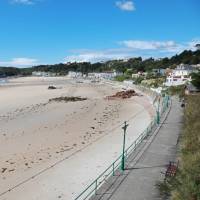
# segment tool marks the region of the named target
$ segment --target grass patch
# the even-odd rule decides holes
[[[171,86],[167,89],[167,93],[172,96],[176,95],[180,97],[183,97],[185,94],[185,85],[182,85],[178,86]]]
[[[180,165],[176,177],[167,180],[163,182],[158,183],[157,186],[159,187],[161,194],[170,195],[172,200],[200,200],[200,95],[196,95],[192,96],[186,96],[186,105],[184,113],[184,124],[183,131],[181,136],[180,145],[181,150],[180,153]]]

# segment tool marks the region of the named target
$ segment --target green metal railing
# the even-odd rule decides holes
[[[104,171],[81,193],[74,199],[77,200],[87,200],[97,193],[97,191],[100,187],[110,176],[114,176],[116,171],[116,170],[120,169],[122,157],[122,155],[121,155]],[[125,160],[127,160],[127,159],[131,153],[133,153],[137,148],[143,141],[144,139],[148,137],[152,130],[156,125],[158,125],[157,117],[156,115],[148,126],[139,136],[125,151]],[[159,113],[160,116],[166,111],[169,105],[169,96],[165,96],[162,100],[161,103]]]

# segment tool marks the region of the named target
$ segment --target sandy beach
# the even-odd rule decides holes
[[[121,128],[124,121],[128,120],[129,126],[127,132],[127,146],[131,144],[147,126],[153,117],[154,111],[149,98],[145,95],[135,96],[129,99],[123,99],[109,100],[104,97],[112,95],[121,90],[119,86],[114,86],[103,83],[78,83],[65,77],[44,78],[34,77],[10,79],[8,83],[0,86],[0,200],[38,200],[73,199],[104,170],[120,155],[122,147],[122,141],[123,133]],[[88,98],[84,101],[70,102],[49,102],[50,99],[60,97],[64,97],[69,96]],[[58,88],[54,90],[48,90],[48,85],[54,85]]]

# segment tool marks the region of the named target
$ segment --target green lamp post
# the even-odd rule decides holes
[[[157,124],[161,123],[160,122],[160,110],[159,112],[160,108],[160,97],[158,101],[157,114]]]
[[[122,128],[124,130],[123,141],[123,148],[122,155],[121,166],[121,170],[124,171],[125,169],[125,146],[126,136],[126,132],[128,125],[126,121],[125,120],[124,125]]]
[[[169,106],[169,96],[167,96],[167,109]]]

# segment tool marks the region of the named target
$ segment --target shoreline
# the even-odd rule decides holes
[[[105,101],[103,97],[109,94],[115,93],[118,89],[102,84],[70,84],[66,83],[62,85],[62,88],[54,91],[48,91],[44,85],[37,86],[37,98],[42,94],[42,98],[36,100],[34,95],[29,94],[29,90],[36,86],[20,86],[11,88],[19,93],[22,91],[29,95],[28,100],[33,99],[41,103],[48,98],[70,94],[73,96],[86,94],[89,99],[85,102],[65,103],[55,103],[39,107],[34,109],[30,109],[30,105],[24,107],[29,107],[30,112],[26,112],[22,111],[20,115],[15,116],[13,120],[8,119],[6,127],[9,131],[9,127],[19,130],[19,125],[25,118],[27,122],[24,126],[24,132],[13,133],[3,141],[7,142],[6,147],[1,145],[1,152],[3,151],[5,155],[1,155],[1,158],[13,154],[10,148],[16,146],[15,153],[26,158],[22,168],[19,167],[21,162],[24,162],[22,157],[14,164],[19,169],[14,172],[1,183],[0,193],[13,186],[18,184],[28,178],[35,176],[36,172],[39,172],[59,162],[59,164],[41,174],[8,193],[3,195],[4,199],[18,199],[22,200],[28,198],[23,195],[23,191],[28,192],[30,199],[55,199],[61,196],[64,199],[72,199],[105,168],[120,154],[121,148],[121,127],[118,125],[122,123],[124,119],[130,118],[139,113],[134,119],[128,130],[129,133],[134,132],[134,134],[128,134],[127,143],[132,142],[145,127],[151,119],[149,112],[153,112],[148,100],[145,96],[141,97],[136,97],[126,100]],[[6,108],[8,110],[16,106],[23,105],[27,100],[27,96],[23,102],[16,102]],[[39,127],[35,132],[29,132],[31,127]],[[33,149],[38,149],[42,146],[40,153],[34,157],[37,152]],[[5,126],[4,122],[0,118],[0,124]],[[25,149],[22,144],[27,145]],[[146,111],[147,107],[151,110]],[[74,156],[69,157],[70,153]],[[33,143],[27,144],[28,141]],[[42,159],[41,162],[37,159]],[[41,141],[38,142],[39,137]],[[10,163],[14,161],[9,160]],[[30,164],[32,160],[34,163]]]

